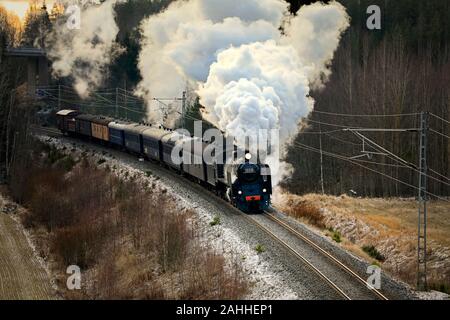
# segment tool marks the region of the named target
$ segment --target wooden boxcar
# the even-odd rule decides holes
[[[92,137],[104,141],[109,142],[109,129],[108,124],[114,120],[111,118],[100,116],[98,116],[93,119],[92,120],[91,124],[92,128]]]
[[[64,133],[71,132],[75,132],[76,130],[76,125],[75,118],[79,113],[79,111],[75,110],[68,109],[64,109],[57,112],[56,115],[57,126],[59,130],[60,130]]]
[[[83,114],[82,114],[75,117],[76,123],[76,133],[77,133],[84,136],[91,137],[92,135],[92,123],[96,117],[91,115]]]

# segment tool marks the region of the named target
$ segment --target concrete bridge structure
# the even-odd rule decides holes
[[[27,90],[29,94],[34,95],[36,90],[36,86],[48,86],[50,78],[50,73],[49,62],[47,58],[45,50],[37,48],[23,47],[18,47],[16,48],[5,48],[2,53],[3,56],[8,59],[13,58],[22,58],[26,59],[27,67]]]

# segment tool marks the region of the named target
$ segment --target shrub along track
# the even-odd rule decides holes
[[[55,294],[48,276],[46,272],[37,259],[33,250],[30,245],[20,224],[7,214],[0,212],[0,300],[42,300],[55,299]]]
[[[253,243],[262,244],[267,252],[266,257],[271,264],[275,264],[283,269],[282,276],[287,277],[287,283],[300,297],[308,299],[368,299],[407,298],[398,295],[398,293],[386,293],[368,289],[363,276],[358,275],[343,264],[338,259],[326,254],[326,251],[312,241],[308,242],[287,225],[283,225],[266,215],[246,215],[241,212],[222,199],[210,192],[206,192],[201,186],[187,179],[172,171],[150,162],[137,164],[150,169],[158,176],[176,182],[189,190],[190,194],[207,202],[221,213],[220,218],[238,234],[247,239],[251,238]],[[46,129],[44,134],[59,137],[56,131]],[[64,138],[70,142],[81,143],[80,139]],[[81,142],[102,150],[106,150],[102,147],[86,142]],[[105,149],[116,156],[123,152]]]

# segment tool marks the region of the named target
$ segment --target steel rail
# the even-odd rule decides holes
[[[369,284],[361,277],[355,272],[328,252],[315,243],[305,236],[286,223],[282,221],[269,212],[265,211],[263,214],[273,221],[308,244],[326,257],[332,261],[341,268],[364,285],[368,287],[371,292],[375,293],[380,299],[385,300],[389,299],[378,290]]]
[[[258,227],[290,252],[298,259],[302,261],[305,265],[322,278],[330,287],[347,300],[351,300],[351,298],[340,288],[331,280],[316,267],[312,263],[283,240],[266,227],[260,223],[253,219],[249,216],[241,212],[242,217],[243,217]]]

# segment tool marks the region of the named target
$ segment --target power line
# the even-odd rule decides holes
[[[420,114],[421,113],[414,113],[394,114],[349,114],[339,113],[327,112],[323,111],[313,110],[313,112],[323,114],[336,116],[351,117],[393,117],[412,116],[416,116]]]
[[[362,144],[360,143],[355,143],[350,141],[346,141],[341,139],[337,137],[334,137],[329,134],[326,134],[326,136],[328,136],[330,138],[343,143],[355,146],[362,146]]]
[[[353,127],[348,127],[342,131],[351,131],[370,132],[415,132],[419,131],[419,128],[365,128],[359,127],[361,128]]]
[[[385,155],[391,159],[397,162],[402,163],[418,173],[421,173],[421,171],[417,169],[416,165],[405,160],[383,147],[379,145],[370,139],[361,134],[357,131],[356,130],[352,130],[353,133],[359,137],[364,141],[367,141],[372,147],[372,148],[380,150]],[[442,181],[429,175],[425,175],[431,179],[444,184],[448,186],[450,186],[450,184]]]
[[[437,172],[436,171],[429,168],[428,169],[428,170],[437,175],[449,181],[450,181],[450,178],[443,175]]]
[[[377,165],[385,166],[389,167],[402,168],[410,169],[411,168],[405,165],[402,165],[389,163],[385,163],[373,161],[364,160],[356,159],[350,159],[353,161],[370,164]]]
[[[329,126],[343,128],[349,128],[349,126],[347,125],[341,125],[328,123],[314,120],[306,118],[305,121],[314,123]],[[355,128],[363,128],[361,127],[352,127]]]
[[[341,125],[323,122],[306,118],[305,121],[306,121],[319,124],[324,125],[335,127],[343,128],[342,132],[343,131],[347,131],[356,130],[361,131],[380,132],[414,132],[420,130],[417,128],[377,128],[361,127],[355,126]]]
[[[338,132],[342,132],[342,129],[336,129],[338,130],[325,131],[319,132],[311,131],[307,132],[307,131],[297,133],[300,135],[309,134],[316,134],[320,135],[325,134],[329,134]]]
[[[447,120],[439,116],[432,113],[428,113],[435,118],[440,120],[448,124],[450,124],[450,121]]]
[[[419,188],[418,187],[398,179],[388,175],[384,173],[368,167],[361,164],[356,161],[351,159],[346,156],[340,155],[325,151],[322,151],[324,155],[335,158],[352,163],[353,164],[366,169],[373,172],[381,175],[385,177],[398,182],[412,188],[419,190]],[[296,142],[293,143],[298,146],[300,148],[310,151],[318,153],[320,153],[320,150],[316,148]],[[427,191],[426,192],[427,194],[437,198],[438,199],[450,203],[450,201],[446,199]]]
[[[434,133],[439,135],[448,139],[450,139],[450,136],[447,135],[439,132],[433,129],[429,128],[429,132],[430,131]]]

